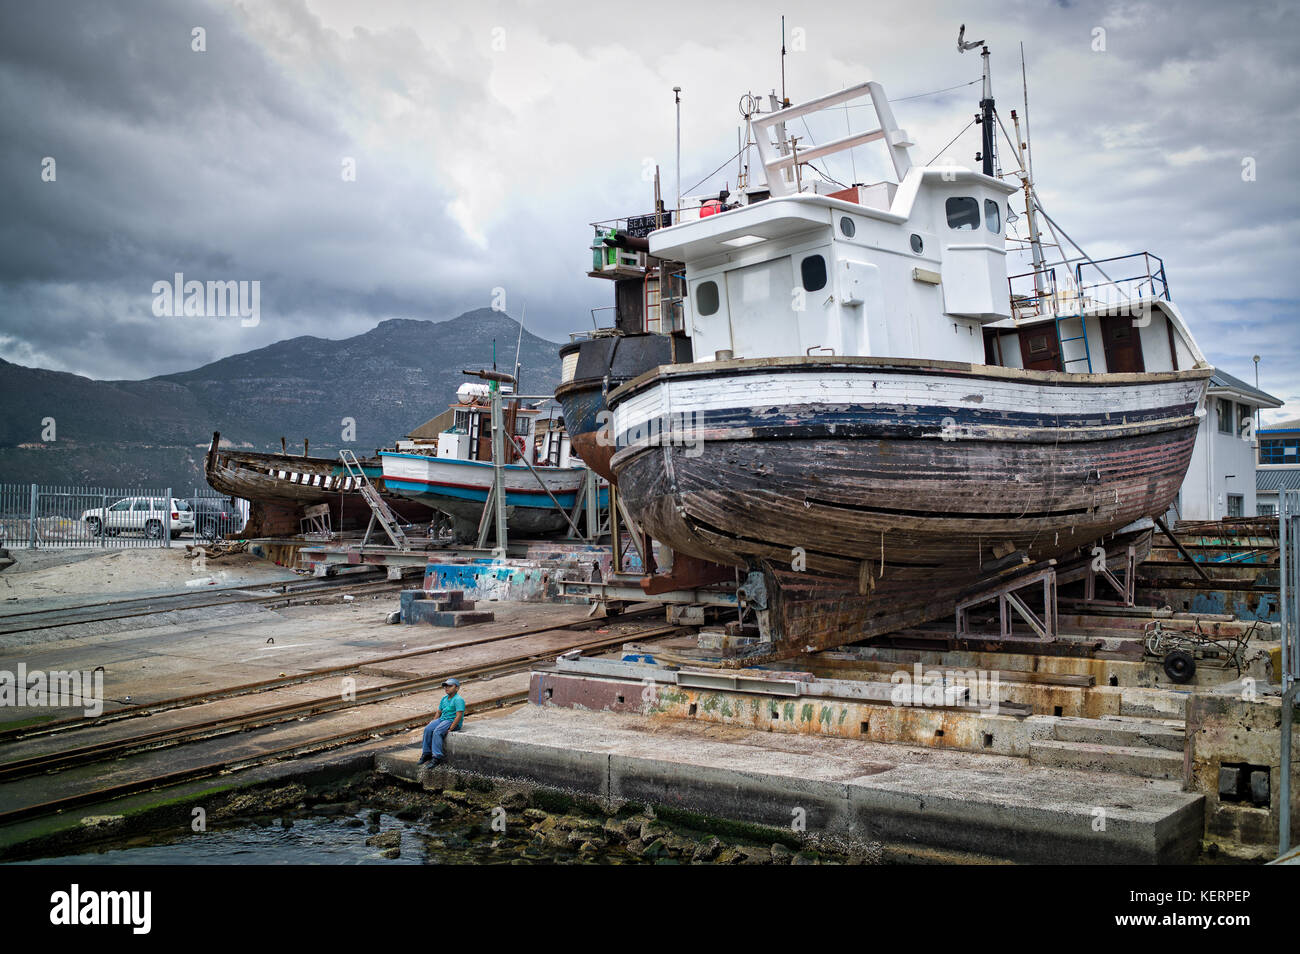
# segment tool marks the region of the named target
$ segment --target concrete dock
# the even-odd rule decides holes
[[[464,772],[511,779],[593,797],[609,804],[641,803],[796,831],[836,843],[875,844],[896,860],[1100,864],[1186,863],[1195,857],[1203,824],[1203,796],[1182,791],[1180,782],[1041,767],[1013,757],[906,747],[817,736],[793,735],[679,721],[649,720],[637,715],[530,706],[496,719],[471,720],[448,740],[449,763],[434,770],[417,766],[418,738],[376,758],[378,769],[416,782]]]

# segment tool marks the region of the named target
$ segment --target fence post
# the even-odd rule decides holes
[[[163,546],[166,548],[170,548],[172,526],[171,520],[172,506],[173,502],[172,497],[172,488],[168,486],[164,500],[164,523]]]
[[[31,486],[31,493],[29,515],[29,549],[35,549],[38,547],[38,537],[36,521],[37,517],[38,485],[34,483]]]
[[[107,545],[108,532],[106,518],[107,507],[106,502],[107,494],[101,494],[100,523],[100,545],[106,549]]]

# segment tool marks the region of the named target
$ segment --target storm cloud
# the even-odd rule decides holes
[[[645,19],[594,17],[589,3],[457,4],[337,0],[52,2],[3,6],[0,60],[0,358],[102,378],[140,378],[187,368],[296,335],[349,337],[389,317],[443,319],[490,304],[497,288],[533,332],[558,340],[591,324],[590,309],[612,303],[609,285],[586,278],[590,221],[649,210],[656,164],[671,202],[674,185],[673,85],[683,86],[681,185],[714,190],[734,181],[738,98],[780,88],[780,12],[778,4],[665,2]],[[1164,258],[1172,292],[1210,360],[1253,381],[1252,354],[1261,354],[1261,385],[1290,403],[1273,418],[1300,415],[1300,348],[1295,330],[1300,277],[1291,260],[1300,239],[1300,160],[1295,149],[1300,32],[1294,5],[1283,3],[1016,3],[871,4],[834,2],[786,10],[786,92],[797,101],[870,78],[883,82],[922,163],[943,152],[973,165],[977,127],[944,148],[971,118],[978,102],[979,54],[956,52],[957,26],[990,43],[999,110],[1021,109],[1020,42],[1024,41],[1036,179],[1048,211],[1096,258],[1147,249]],[[152,286],[180,272],[187,280],[261,281],[261,319],[155,317]],[[888,166],[870,145],[831,160],[826,173],[847,182],[881,178]],[[798,131],[816,142],[864,126],[866,110],[842,110]],[[41,177],[53,158],[55,181]]]

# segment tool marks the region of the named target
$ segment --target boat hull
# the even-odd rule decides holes
[[[447,513],[455,519],[457,533],[466,538],[475,534],[494,478],[494,466],[490,463],[397,452],[381,452],[384,480],[389,492]],[[507,520],[512,531],[521,533],[548,534],[568,529],[568,522],[551,497],[568,513],[579,503],[587,473],[584,467],[559,468],[541,467],[530,470],[526,465],[505,466]],[[546,489],[538,483],[539,476]]]
[[[562,367],[569,369],[565,379],[554,394],[560,404],[573,449],[585,464],[608,482],[614,479],[610,461],[616,449],[609,424],[606,396],[613,389],[658,366],[691,359],[690,340],[680,335],[642,333],[609,335],[573,342],[560,350]]]
[[[779,359],[660,368],[611,395],[618,452],[611,460],[625,505],[644,530],[673,549],[707,560],[761,571],[774,608],[771,638],[820,648],[952,613],[952,597],[987,578],[1003,555],[1021,550],[1031,562],[1066,558],[1138,519],[1163,513],[1177,494],[1190,460],[1208,370],[1148,375],[1068,375],[944,363]]]
[[[367,526],[371,513],[354,480],[348,476],[341,462],[331,459],[238,450],[220,447],[220,437],[216,434],[205,460],[205,476],[210,486],[221,493],[250,501],[249,520],[239,535],[244,537],[293,536],[300,532],[300,522],[304,508],[322,504],[330,505],[331,525],[335,530],[363,529]],[[380,463],[375,459],[363,459],[360,463],[368,478],[402,520],[414,523],[428,523],[437,516],[428,506],[392,495],[383,484]]]

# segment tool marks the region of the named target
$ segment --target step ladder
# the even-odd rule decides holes
[[[382,527],[393,544],[398,550],[407,551],[411,548],[408,539],[402,529],[398,518],[369,480],[353,451],[349,449],[342,449],[339,454],[347,474],[352,480],[371,510],[372,514],[362,545],[366,545],[376,522]]]

